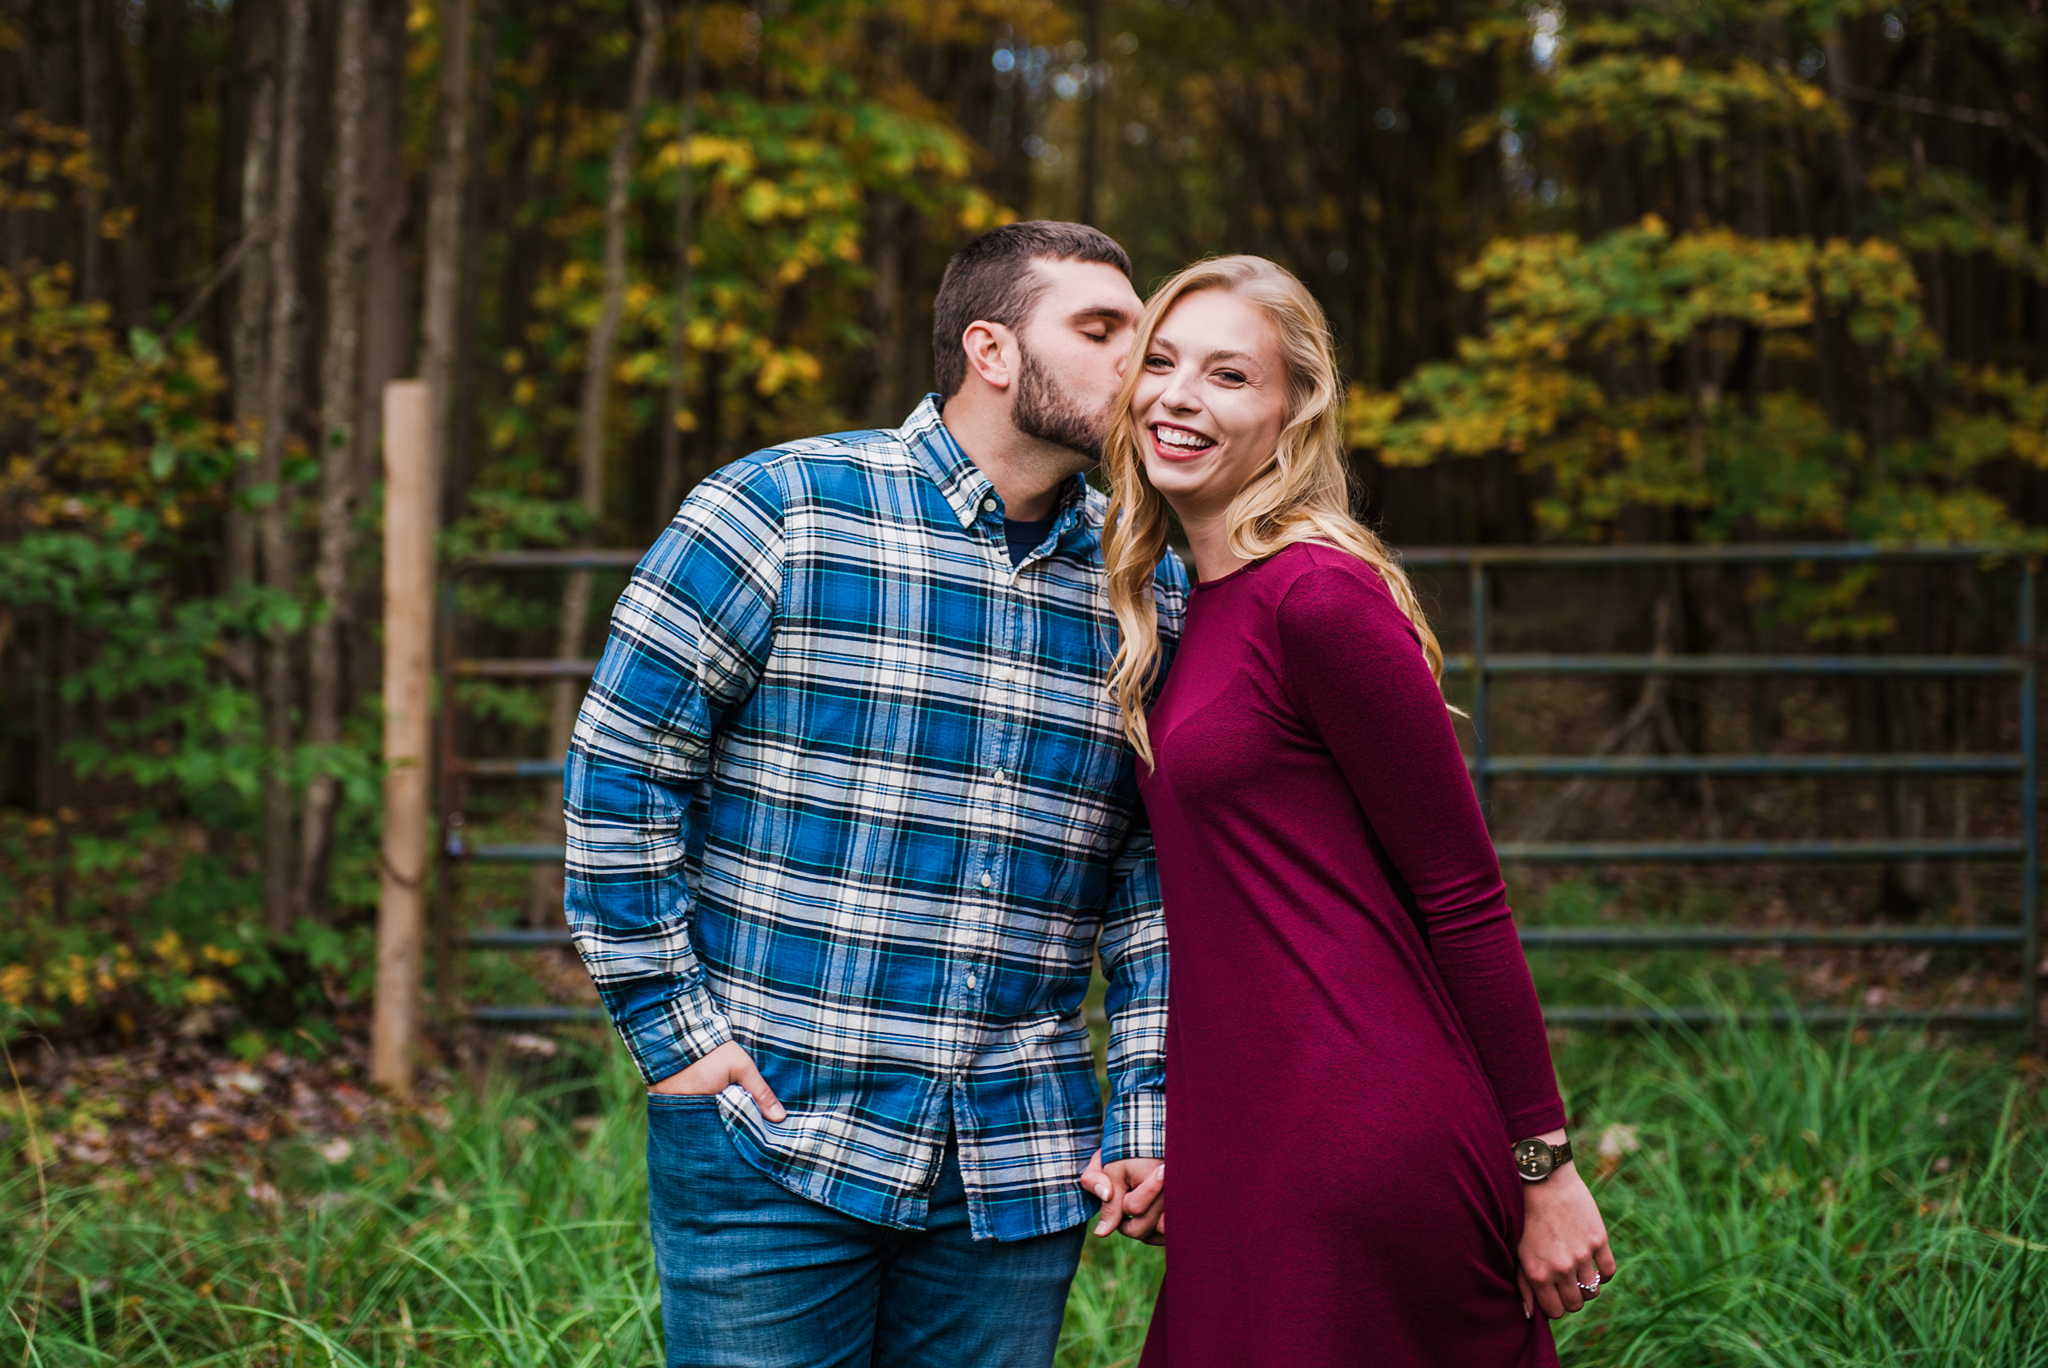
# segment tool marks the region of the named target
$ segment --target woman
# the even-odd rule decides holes
[[[1333,346],[1321,310],[1296,278],[1266,260],[1238,255],[1192,265],[1154,295],[1143,314],[1104,464],[1112,487],[1105,555],[1121,638],[1110,688],[1137,753],[1161,871],[1172,963],[1165,1148],[1172,1177],[1166,1278],[1143,1357],[1145,1368],[1257,1365],[1548,1365],[1557,1361],[1546,1318],[1579,1309],[1615,1271],[1596,1204],[1571,1163],[1545,1032],[1492,849],[1438,684],[1442,656],[1405,575],[1378,539],[1350,516]],[[1185,529],[1199,580],[1170,673],[1147,717],[1159,656],[1150,576],[1165,547],[1169,508]]]

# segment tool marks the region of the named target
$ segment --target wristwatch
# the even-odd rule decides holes
[[[1571,1160],[1572,1154],[1569,1138],[1560,1144],[1552,1145],[1539,1138],[1530,1138],[1515,1142],[1512,1151],[1519,1176],[1526,1182],[1539,1182],[1547,1178],[1555,1169]]]

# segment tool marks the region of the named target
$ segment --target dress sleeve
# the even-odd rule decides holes
[[[1560,1127],[1565,1121],[1540,1009],[1512,920],[1499,867],[1439,686],[1430,674],[1415,631],[1371,566],[1346,557],[1343,564],[1320,564],[1293,583],[1280,603],[1278,627],[1288,699],[1337,760],[1382,848],[1412,892],[1426,925],[1431,954],[1516,1140]]]

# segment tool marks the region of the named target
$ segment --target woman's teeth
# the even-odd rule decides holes
[[[1215,445],[1213,440],[1192,432],[1162,427],[1154,428],[1156,436],[1162,445],[1179,450],[1192,451],[1201,450]]]

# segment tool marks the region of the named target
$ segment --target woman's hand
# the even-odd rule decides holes
[[[1119,1231],[1128,1237],[1149,1244],[1164,1244],[1165,1218],[1163,1195],[1164,1168],[1162,1160],[1134,1157],[1103,1166],[1099,1149],[1091,1158],[1079,1182],[1104,1205],[1092,1234],[1101,1238]]]
[[[1518,1258],[1518,1278],[1526,1316],[1538,1304],[1551,1319],[1580,1310],[1615,1273],[1616,1267],[1596,1201],[1572,1164],[1566,1163],[1540,1182],[1524,1183],[1525,1217]],[[1554,1143],[1563,1141],[1562,1131],[1543,1138]]]

